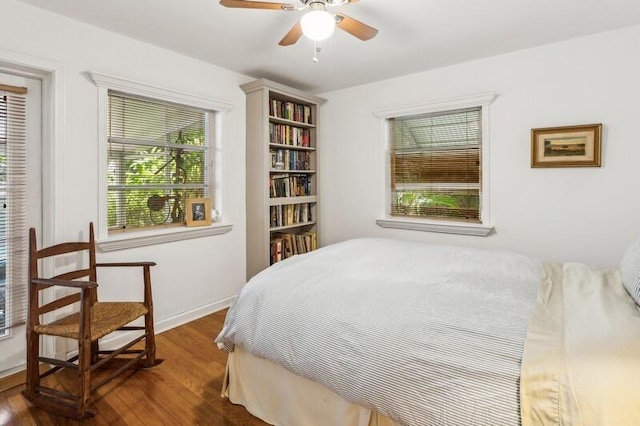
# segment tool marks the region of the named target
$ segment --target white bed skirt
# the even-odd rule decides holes
[[[347,401],[319,383],[294,374],[272,362],[252,355],[236,344],[234,351],[229,353],[221,397],[227,398],[233,403],[243,405],[250,413],[268,423],[277,426],[320,426],[324,425],[345,426],[400,426],[399,424],[376,412]]]

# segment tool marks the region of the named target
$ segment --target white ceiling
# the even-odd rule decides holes
[[[330,10],[335,13],[343,13],[378,29],[379,33],[374,39],[364,42],[338,29],[331,38],[322,42],[318,64],[312,61],[313,43],[303,37],[294,46],[282,47],[277,43],[305,12],[296,11],[233,9],[223,7],[215,0],[19,0],[26,3],[137,39],[194,57],[249,76],[266,78],[316,93],[321,93],[553,42],[632,25],[640,24],[640,0],[363,0]]]

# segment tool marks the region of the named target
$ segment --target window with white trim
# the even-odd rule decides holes
[[[98,192],[99,211],[97,246],[102,251],[112,251],[227,233],[234,227],[222,212],[221,161],[223,148],[221,129],[224,115],[234,107],[227,102],[91,71],[89,75],[98,88],[99,128],[99,153],[98,170],[100,178]],[[207,226],[187,227],[183,220],[190,199],[202,200],[202,196],[210,198],[212,210],[208,212],[213,223],[206,217]]]
[[[212,197],[211,140],[214,134],[215,114],[211,111],[108,90],[108,118],[107,215],[109,232],[171,225],[182,226],[185,220],[186,199]]]
[[[380,227],[482,236],[488,236],[493,229],[490,218],[488,185],[489,181],[489,130],[489,106],[496,97],[494,93],[439,101],[376,112],[375,116],[384,120],[386,133],[386,216],[375,220]]]

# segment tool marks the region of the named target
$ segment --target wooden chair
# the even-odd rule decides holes
[[[29,299],[27,329],[27,373],[26,388],[23,392],[24,396],[35,405],[66,417],[81,419],[93,416],[95,412],[89,408],[94,391],[130,367],[150,367],[159,363],[155,357],[155,346],[150,268],[155,262],[96,263],[94,230],[92,222],[89,227],[89,242],[70,242],[37,249],[35,229],[29,229]],[[140,302],[98,302],[97,291],[98,284],[96,270],[100,267],[142,267],[144,287],[144,300]],[[57,336],[77,340],[78,355],[62,360],[40,356],[40,335]],[[52,257],[76,255],[76,263],[88,254],[89,266],[47,278],[40,277],[39,260]],[[78,380],[76,393],[42,385],[41,379],[60,370],[70,368],[78,371],[72,376]],[[120,329],[127,333],[128,343],[115,350],[100,350],[98,340]],[[40,303],[40,291],[55,286],[78,290],[45,304]],[[42,316],[63,308],[70,310],[69,306],[79,302],[79,312],[59,318],[47,323],[42,322]],[[101,375],[100,380],[91,380],[97,368],[104,367],[117,356],[123,363],[113,370]],[[144,326],[126,326],[131,322],[144,315]],[[40,374],[40,363],[50,364],[52,368]],[[132,349],[133,345],[144,340],[144,349]],[[144,334],[136,333],[130,330],[144,330]]]

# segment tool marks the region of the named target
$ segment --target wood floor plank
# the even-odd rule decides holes
[[[36,420],[32,416],[31,410],[35,408],[30,408],[21,393],[10,390],[7,392],[3,392],[3,394],[8,394],[6,398],[7,407],[11,412],[12,416],[10,418],[14,419],[15,424],[34,425],[38,424],[47,425],[54,425],[53,421],[45,419],[41,422],[37,423]],[[4,401],[0,399],[0,404],[4,405]]]
[[[263,426],[267,424],[248,413],[244,407],[233,404],[220,396],[227,355],[218,349],[213,340],[223,326],[226,309],[157,335],[158,357],[164,359],[163,363],[153,368],[127,372],[99,389],[93,401],[96,416],[82,422],[67,419],[34,407],[20,394],[23,385],[0,392],[0,425],[48,425],[55,426],[78,425],[113,425],[118,426],[137,425],[164,425]],[[48,386],[73,390],[74,371],[55,374],[45,379]]]

